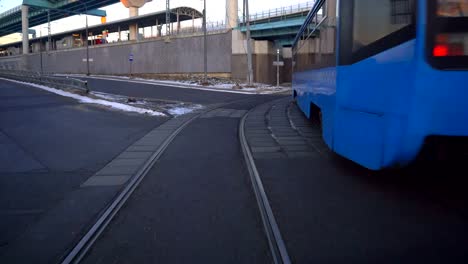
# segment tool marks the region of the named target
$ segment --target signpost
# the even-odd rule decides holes
[[[134,58],[133,54],[131,52],[129,55],[129,60],[128,58],[130,66],[129,73],[130,77],[132,77],[132,66]]]
[[[276,66],[277,68],[277,87],[279,87],[279,67],[284,66],[284,61],[280,61],[280,57],[279,55],[280,51],[281,50],[277,49],[277,60],[273,62],[273,66]]]

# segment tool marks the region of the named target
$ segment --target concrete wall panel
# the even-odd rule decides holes
[[[134,56],[132,72],[141,74],[168,73],[200,73],[204,72],[203,61],[203,36],[194,36],[196,37],[173,38],[170,43],[166,43],[162,40],[157,40],[133,43],[89,47],[89,55],[93,60],[90,64],[90,74],[128,74],[130,70],[130,63],[128,59],[131,52]],[[68,50],[60,50],[42,54],[43,68],[45,72],[66,73],[86,73],[86,62],[82,60],[86,59],[86,48]],[[231,32],[224,33],[207,36],[208,62],[208,73],[231,73]],[[40,54],[36,53],[24,57],[20,56],[0,58],[0,68],[4,67],[40,71]],[[24,59],[27,63],[21,63]]]

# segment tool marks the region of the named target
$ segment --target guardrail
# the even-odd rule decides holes
[[[0,72],[0,77],[17,80],[20,81],[33,83],[55,88],[60,89],[68,89],[79,90],[86,93],[89,93],[88,82],[79,79],[66,77],[53,76],[44,74],[41,74],[37,72],[26,71],[12,70],[3,70],[3,68]]]

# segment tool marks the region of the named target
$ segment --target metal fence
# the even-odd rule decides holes
[[[62,77],[43,74],[37,72],[14,70],[0,70],[0,77],[2,77],[15,80],[43,85],[49,87],[60,89],[64,89],[79,90],[86,93],[89,93],[88,82],[79,79],[66,77]]]
[[[215,34],[220,33],[226,31],[227,27],[225,21],[217,21],[213,22],[207,22],[207,34]],[[194,27],[189,27],[181,28],[178,32],[174,32],[173,36],[184,35],[192,35],[203,34],[204,31],[202,26],[196,26]]]

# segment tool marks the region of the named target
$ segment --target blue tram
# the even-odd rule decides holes
[[[465,140],[468,136],[468,0],[317,0],[295,40],[293,47],[293,94],[299,107],[308,117],[321,122],[324,141],[335,152],[370,169],[376,170],[388,167],[403,166],[415,159],[430,138],[436,137]]]

